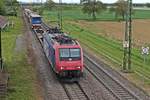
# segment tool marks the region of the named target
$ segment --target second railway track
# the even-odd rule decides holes
[[[111,76],[111,74],[105,70],[94,61],[88,56],[86,55],[84,55],[84,59],[86,64],[84,65],[87,67],[85,67],[97,80],[105,86],[105,88],[106,88],[115,96],[117,100],[143,100],[137,96],[120,82],[118,80]]]
[[[62,83],[62,85],[67,95],[70,100],[90,100],[88,96],[84,91],[78,82],[77,82],[73,84],[68,84]]]

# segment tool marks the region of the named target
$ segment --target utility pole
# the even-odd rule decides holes
[[[2,42],[1,37],[1,32],[2,30],[0,26],[0,69],[3,70],[3,66],[2,55],[2,49],[1,40]]]
[[[80,4],[82,4],[82,0],[80,0]]]
[[[59,20],[59,27],[62,31],[63,24],[62,26],[62,0],[59,0],[59,12],[58,16]]]
[[[15,12],[13,5],[13,1],[11,0],[11,10],[13,11],[13,15],[12,13],[13,17]]]
[[[130,71],[131,71],[131,58],[132,44],[132,0],[128,0],[127,2],[128,8],[126,14],[126,18],[125,33],[124,46],[124,50],[123,65],[123,71],[127,72]]]
[[[43,3],[43,0],[41,0],[41,7]]]
[[[33,7],[33,1],[31,0],[30,1],[29,5],[32,7]]]
[[[129,0],[128,4],[129,8],[128,7],[129,11],[129,50],[128,63],[129,63],[128,66],[128,70],[131,70],[131,57],[132,43],[132,0]]]
[[[123,45],[124,49],[124,53],[123,62],[123,71],[127,70],[127,62],[128,50],[128,46],[129,48],[128,43],[128,27],[127,29],[128,25],[128,20],[127,16],[128,16],[126,11],[126,22],[125,23],[126,25],[125,28],[126,26],[125,31],[124,39],[125,37]]]

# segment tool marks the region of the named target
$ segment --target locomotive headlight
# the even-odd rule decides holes
[[[80,69],[80,66],[78,66],[76,67]]]
[[[64,69],[63,65],[62,67],[61,65],[61,70]]]

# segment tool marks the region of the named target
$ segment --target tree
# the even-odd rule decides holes
[[[44,6],[36,7],[36,6],[32,8],[32,11],[37,12],[39,15],[43,15],[44,10]]]
[[[7,15],[16,16],[17,16],[17,11],[19,4],[20,3],[16,0],[5,0],[5,3]]]
[[[51,0],[47,0],[45,4],[45,6],[48,10],[52,10],[53,7],[55,7],[55,3]]]
[[[118,0],[115,4],[116,8],[115,6],[116,10],[115,8],[116,17],[120,16],[118,15],[122,16],[122,19],[125,20],[126,13],[127,11],[127,6],[128,8],[127,3],[127,1],[123,0]]]
[[[38,11],[39,15],[43,15],[44,9],[43,7],[40,7]]]
[[[82,0],[83,6],[82,10],[84,14],[85,13],[88,13],[86,14],[92,15],[94,21],[96,18],[96,14],[98,14],[102,12],[102,10],[106,9],[105,8],[104,4],[100,1],[92,0]]]
[[[115,17],[116,20],[118,16],[117,17],[116,11],[116,7],[110,7],[109,10],[109,12],[113,14]]]
[[[2,0],[0,0],[0,15],[5,15],[5,10],[4,1]]]
[[[17,16],[17,11],[19,4],[17,1],[18,0],[0,0],[0,15],[11,15],[15,16],[13,15]]]
[[[146,6],[149,7],[150,7],[150,3],[146,3]]]
[[[17,7],[19,4],[20,3],[16,0],[5,0],[5,5],[8,6],[13,7],[13,6]]]

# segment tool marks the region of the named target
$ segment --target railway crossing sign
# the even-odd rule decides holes
[[[149,47],[142,47],[142,52],[141,52],[143,56],[144,61],[144,65],[146,62],[146,56],[149,55]]]
[[[125,48],[129,48],[129,42],[128,41],[124,41],[123,46]]]
[[[142,47],[142,55],[149,55],[149,47]]]

